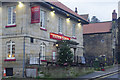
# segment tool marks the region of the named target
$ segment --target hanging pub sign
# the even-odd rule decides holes
[[[31,7],[31,23],[39,23],[40,21],[40,6],[33,6],[35,7]]]
[[[50,33],[50,39],[61,40],[71,40],[71,38],[66,36],[61,35],[54,33]]]

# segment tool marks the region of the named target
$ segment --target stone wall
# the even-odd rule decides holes
[[[94,34],[85,34],[84,37],[84,47],[85,47],[84,51],[84,55],[93,57],[97,57],[105,55],[107,58],[111,58],[111,60],[113,56],[112,45],[111,33],[101,33],[97,34],[98,33]]]
[[[29,60],[30,56],[32,56],[39,57],[40,49],[40,47],[41,43],[45,43],[46,47],[45,55],[48,56],[52,56],[52,52],[54,51],[58,52],[56,51],[56,47],[54,45],[56,41],[57,40],[50,39],[50,32],[57,33],[58,35],[58,18],[61,17],[63,18],[63,34],[66,36],[72,37],[72,24],[75,23],[76,25],[76,39],[72,39],[72,38],[70,39],[79,43],[76,53],[79,56],[83,56],[83,34],[82,26],[79,22],[79,25],[78,22],[71,19],[70,20],[69,22],[66,21],[66,17],[65,15],[61,15],[57,13],[56,12],[54,16],[51,15],[51,11],[44,7],[43,8],[40,4],[40,8],[46,11],[47,15],[47,18],[46,23],[47,21],[46,27],[47,31],[41,30],[40,27],[40,23],[31,24],[31,12],[30,3],[25,2],[23,7],[22,8],[18,7],[18,3],[13,2],[15,3],[9,2],[10,3],[5,2],[7,3],[3,3],[2,10],[3,8],[2,15],[3,13],[2,22],[2,31],[3,29],[2,36],[3,36],[2,41],[2,53],[3,69],[6,68],[13,68],[13,75],[17,76],[21,76],[22,75],[23,61],[23,45],[24,39],[23,39],[25,36],[25,61],[26,63],[28,58]],[[12,27],[8,28],[4,27],[7,26],[7,21],[8,19],[6,15],[8,15],[7,12],[7,7],[10,6],[16,6],[16,27]],[[16,61],[4,61],[6,58],[7,57],[6,44],[10,40],[15,42],[15,55]],[[30,40],[32,37],[34,41],[32,44],[30,41]],[[39,4],[34,4],[36,5],[31,5],[34,6]]]
[[[3,38],[2,41],[3,39],[2,46],[2,55],[3,53],[2,58],[3,64],[2,62],[3,66],[1,67],[6,68],[13,68],[13,75],[17,75],[18,76],[22,75],[23,61],[23,37],[15,37],[17,38],[13,37],[9,38],[11,37],[7,38]],[[7,51],[7,45],[6,44],[9,40],[10,42],[10,40],[15,42],[15,57],[16,61],[5,61],[6,58],[7,60],[7,54],[8,56]]]
[[[58,18],[61,17],[63,18],[63,31],[62,35],[63,34],[66,36],[72,37],[72,27],[74,22],[76,25],[76,39],[71,39],[78,42],[79,43],[78,48],[79,46],[79,53],[76,53],[82,56],[83,54],[83,38],[82,25],[79,23],[71,19],[69,20],[71,21],[66,21],[66,16],[64,15],[58,14],[60,13],[55,13],[55,16],[51,15],[51,11],[46,8],[41,6],[42,5],[39,5],[41,9],[46,11],[47,18],[46,21],[46,27],[47,31],[41,30],[40,27],[40,23],[31,24],[31,12],[30,3],[24,3],[24,6],[21,8],[18,7],[18,3],[3,3],[3,12],[2,12],[4,17],[2,18],[4,22],[3,23],[3,27],[2,27],[4,31],[3,34],[4,36],[9,35],[17,35],[26,34],[32,37],[39,38],[45,40],[53,41],[56,42],[56,40],[54,40],[50,39],[50,32],[53,32],[58,34]],[[7,6],[14,6],[12,5],[16,5],[16,27],[6,28],[4,27],[7,26]],[[34,4],[36,5],[31,5],[34,6],[39,4]]]

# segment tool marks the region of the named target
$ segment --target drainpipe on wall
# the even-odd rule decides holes
[[[2,56],[3,58],[2,53],[2,34],[1,36],[2,32],[2,28],[0,28],[0,80],[2,79]],[[0,0],[0,26],[2,26],[2,2]]]
[[[25,72],[24,74],[25,68],[25,37],[24,35],[23,42],[23,79],[25,76]]]

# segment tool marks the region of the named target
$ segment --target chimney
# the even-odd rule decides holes
[[[115,10],[113,10],[112,17],[112,21],[116,21],[117,19],[117,14]]]
[[[78,13],[77,8],[76,6],[75,8],[75,12]]]

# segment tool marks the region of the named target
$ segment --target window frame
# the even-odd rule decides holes
[[[15,10],[16,12],[16,6],[15,5],[13,6],[8,6],[7,9],[7,24],[8,26],[15,25],[16,25],[16,13],[14,12],[14,8],[15,6]],[[10,16],[9,13],[9,7],[11,9]],[[14,18],[14,13],[15,15],[15,22],[13,24],[14,19],[13,16]],[[10,20],[10,24],[9,25],[9,20]],[[9,19],[9,15],[10,17],[11,19]]]
[[[46,58],[45,59],[46,55],[46,46],[44,42],[40,44],[40,49],[41,55],[40,56],[40,60],[45,60]]]
[[[47,26],[46,24],[47,24],[47,21],[46,22],[47,14],[46,11],[42,9],[40,9],[40,28],[42,28],[42,29],[46,29],[46,26]],[[42,20],[42,17],[44,20]],[[42,16],[44,14],[44,16]],[[41,21],[42,21],[42,22]],[[43,21],[44,21],[44,22]],[[43,22],[43,23],[42,23]]]
[[[75,37],[76,37],[76,24],[74,22],[72,25],[72,36]]]
[[[14,55],[13,55],[13,44],[15,46],[15,42],[12,41],[7,42],[7,58],[6,59],[15,59],[15,51],[14,51]],[[10,50],[10,54],[8,53],[9,51]],[[10,46],[10,49],[9,48],[8,46]],[[15,47],[14,47],[14,50],[15,50]],[[8,57],[10,55],[10,57]],[[12,56],[14,56],[13,58]],[[9,49],[9,50],[8,49]]]
[[[58,33],[62,34],[63,32],[63,18],[59,17],[58,20]]]

